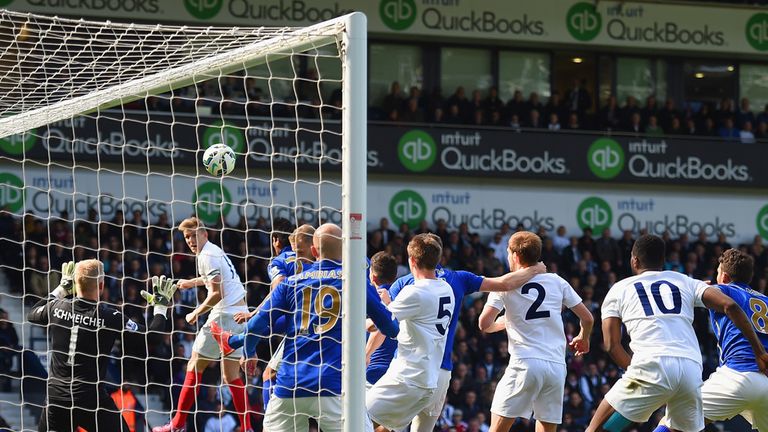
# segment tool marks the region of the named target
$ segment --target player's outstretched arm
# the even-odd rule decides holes
[[[602,326],[605,348],[606,350],[617,365],[621,368],[626,370],[629,366],[631,362],[631,356],[624,348],[621,343],[622,335],[621,325],[622,325],[621,319],[616,317],[605,317],[602,322]]]
[[[397,321],[392,319],[392,315],[382,302],[376,289],[370,284],[367,285],[366,300],[366,310],[367,314],[372,320],[378,329],[386,336],[392,338],[396,338],[399,332],[399,325]]]
[[[758,337],[751,322],[739,305],[732,299],[721,291],[716,287],[708,287],[702,295],[702,301],[707,308],[719,313],[723,313],[737,326],[744,336],[749,342],[755,355],[758,366],[763,373],[768,372],[768,356],[764,347]]]
[[[177,283],[177,288],[183,290],[205,285],[205,278],[201,277],[197,277],[192,279],[180,279]]]
[[[366,365],[370,364],[370,359],[372,355],[383,343],[386,339],[386,335],[377,330],[370,334],[367,342],[365,351],[366,355]]]
[[[582,302],[571,308],[572,312],[577,315],[580,321],[581,330],[579,334],[568,344],[577,356],[587,354],[590,349],[590,339],[594,323],[594,319],[590,311]]]
[[[505,329],[505,325],[506,321],[504,317],[497,317],[501,311],[494,306],[486,305],[483,310],[479,318],[479,326],[480,330],[486,333],[494,333]]]
[[[483,281],[480,287],[480,291],[489,292],[508,291],[520,288],[532,278],[547,271],[546,267],[541,261],[535,265],[506,274],[498,277],[490,278],[483,278]]]

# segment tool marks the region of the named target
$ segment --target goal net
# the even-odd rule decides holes
[[[146,304],[139,294],[152,276],[167,275],[175,279],[196,277],[195,259],[176,227],[182,219],[197,215],[209,228],[210,241],[224,248],[246,288],[248,305],[255,308],[270,292],[267,265],[276,254],[270,238],[277,220],[284,217],[294,225],[332,222],[342,226],[343,264],[342,322],[344,430],[362,431],[364,415],[364,295],[365,279],[366,125],[366,17],[356,13],[304,28],[224,28],[112,23],[66,19],[0,10],[0,309],[0,414],[14,430],[37,430],[37,418],[44,406],[51,329],[26,322],[30,307],[59,283],[61,263],[97,257],[104,264],[106,277],[101,301],[116,306],[135,322],[148,323]],[[205,296],[202,289],[177,292],[172,315],[172,331],[159,340],[122,333],[107,360],[107,373],[101,383],[119,400],[121,383],[144,408],[120,399],[125,418],[151,426],[167,423],[175,405],[194,337],[206,320],[190,325],[183,319]],[[227,413],[237,420],[228,392],[221,387],[219,366],[206,370],[191,421],[201,430],[207,421],[224,423]],[[216,143],[228,144],[237,154],[235,171],[222,178],[210,176],[201,165],[203,150]],[[261,373],[247,380],[251,418],[258,423],[263,413]],[[266,366],[278,338],[259,344],[259,367]]]

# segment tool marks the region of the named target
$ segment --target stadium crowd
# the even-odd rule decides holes
[[[127,216],[117,212],[113,219],[99,221],[96,211],[91,211],[87,219],[74,221],[67,213],[46,220],[27,213],[22,218],[0,209],[0,259],[11,286],[30,306],[58,284],[60,264],[73,259],[99,258],[105,265],[106,285],[102,300],[121,306],[127,317],[145,324],[145,301],[139,294],[153,275],[170,275],[176,279],[194,276],[195,261],[166,213],[147,221],[147,215],[138,210]],[[441,431],[487,431],[489,410],[495,387],[508,362],[507,339],[505,333],[482,334],[477,323],[485,301],[482,293],[465,299],[453,352],[455,367],[443,415],[438,424]],[[542,258],[549,270],[566,278],[581,296],[598,321],[601,301],[614,281],[630,275],[629,257],[635,235],[627,231],[617,238],[607,229],[595,236],[588,228],[576,236],[559,226],[552,233],[541,227],[533,227],[544,243]],[[177,292],[173,312],[173,332],[166,335],[163,343],[149,346],[133,339],[119,345],[110,368],[113,383],[129,382],[136,389],[143,387],[166,397],[167,408],[175,406],[196,331],[183,318],[197,305],[199,292],[189,290]],[[442,266],[457,270],[461,269],[487,276],[496,276],[506,271],[506,244],[513,231],[526,228],[503,225],[493,237],[486,240],[463,224],[454,229],[441,220],[433,226],[425,221],[414,230],[405,224],[393,230],[385,217],[368,236],[368,256],[383,250],[398,258],[401,274],[406,274],[405,247],[413,234],[431,231],[441,237],[444,244]],[[595,327],[591,352],[583,358],[569,357],[562,432],[582,432],[599,401],[621,374],[601,347],[600,325]],[[211,240],[227,251],[247,288],[249,306],[257,306],[269,291],[266,267],[270,257],[270,226],[264,218],[255,221],[241,220],[236,226],[211,226]],[[664,232],[668,255],[665,267],[703,280],[714,280],[718,256],[731,246],[722,234],[712,239],[703,234],[694,239],[685,235],[675,238]],[[230,412],[218,419],[222,408],[234,412],[228,392],[219,390],[219,362],[213,362],[203,375],[204,389],[197,398],[197,415],[190,417],[200,431],[208,425],[237,424]],[[32,354],[30,341],[20,340],[14,323],[0,310],[0,387],[19,376],[19,356]],[[711,336],[707,312],[700,309],[694,323],[704,357],[705,377],[717,366],[716,342]],[[762,237],[756,236],[752,244],[735,245],[754,256],[756,269],[752,287],[765,293],[768,256]],[[254,424],[259,426],[262,410],[261,373],[257,373],[248,389]],[[567,339],[576,335],[579,321],[569,311],[564,316]],[[270,344],[262,343],[258,358],[268,361]],[[520,420],[513,430],[522,431],[534,430],[529,422]]]
[[[523,128],[554,131],[569,130],[595,130],[619,132],[651,137],[677,135],[718,137],[748,143],[768,139],[768,105],[761,111],[753,109],[748,98],[742,98],[738,105],[730,98],[723,98],[716,106],[711,104],[688,104],[684,107],[677,106],[673,97],[659,102],[655,96],[649,96],[642,102],[630,95],[622,102],[612,95],[597,112],[592,112],[593,98],[582,81],[575,80],[572,88],[564,93],[553,91],[546,104],[538,93],[532,91],[527,97],[518,89],[508,101],[501,100],[496,86],[484,91],[476,89],[468,94],[464,87],[459,87],[449,96],[445,97],[439,87],[424,95],[419,87],[412,87],[405,93],[398,82],[393,82],[387,95],[369,114],[369,118],[395,122],[453,124],[506,127],[518,130]]]

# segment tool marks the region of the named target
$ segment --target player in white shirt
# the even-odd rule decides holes
[[[491,293],[479,320],[481,331],[494,332],[506,328],[509,341],[509,365],[497,386],[491,408],[491,432],[508,431],[517,417],[529,418],[533,413],[537,432],[554,432],[562,420],[564,388],[567,372],[565,358],[566,341],[561,313],[563,307],[571,309],[581,321],[581,331],[571,342],[571,347],[580,355],[587,353],[594,319],[574,289],[563,279],[555,274],[549,273],[534,276],[518,290]],[[515,271],[535,265],[541,259],[542,241],[535,233],[520,231],[511,236],[508,245],[508,259],[511,270]],[[503,318],[496,319],[501,309],[506,311]]]
[[[645,234],[637,240],[632,249],[631,266],[636,275],[617,282],[609,291],[602,305],[602,325],[605,346],[616,364],[626,371],[601,402],[587,430],[593,432],[602,429],[613,431],[622,430],[632,423],[645,423],[655,410],[666,404],[666,414],[671,430],[691,432],[702,430],[705,426],[702,408],[702,359],[697,338],[692,326],[694,306],[702,306],[727,315],[755,347],[761,345],[747,317],[735,302],[715,287],[673,271],[662,271],[665,260],[665,243],[660,237]],[[630,337],[631,356],[621,344],[623,322]]]
[[[246,328],[245,324],[237,323],[234,318],[235,313],[248,313],[245,298],[245,289],[232,263],[220,247],[208,241],[208,234],[203,222],[193,216],[181,222],[179,226],[187,244],[196,257],[199,278],[178,280],[178,289],[187,289],[203,285],[207,288],[207,297],[195,310],[186,316],[186,321],[193,325],[197,323],[199,317],[209,312],[208,318],[194,342],[190,359],[188,363],[184,385],[181,391],[176,414],[169,424],[154,428],[152,432],[173,432],[185,430],[187,415],[196,397],[203,372],[211,362],[222,358],[221,351],[211,332],[211,325],[214,321],[222,328],[233,333],[243,332]],[[247,407],[245,385],[240,377],[239,359],[242,355],[242,348],[226,355],[222,362],[223,379],[230,389],[243,431],[251,431]]]
[[[407,247],[409,266],[414,277],[414,283],[403,288],[398,297],[388,305],[388,309],[400,323],[400,332],[398,336],[398,352],[384,376],[367,392],[366,401],[368,412],[378,431],[393,430],[403,430],[431,401],[438,386],[438,378],[455,301],[453,291],[446,281],[436,278],[436,267],[442,255],[442,246],[428,234],[419,234],[410,241]]]

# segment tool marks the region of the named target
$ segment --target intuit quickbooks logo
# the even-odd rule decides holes
[[[202,142],[203,148],[207,148],[215,144],[225,144],[234,150],[237,154],[245,151],[245,135],[242,129],[225,123],[221,121],[216,121],[204,130]]]
[[[609,227],[612,221],[612,211],[608,203],[600,197],[588,197],[578,206],[576,215],[578,224],[581,229],[590,228],[595,232],[600,232],[604,229]]]
[[[593,142],[588,150],[587,157],[587,161],[591,172],[596,176],[602,179],[611,179],[617,176],[623,170],[625,158],[624,152],[619,143],[612,139],[608,138],[602,138]]]
[[[568,30],[572,37],[580,41],[589,41],[595,38],[600,32],[602,24],[602,18],[595,5],[590,3],[580,2],[573,5],[568,11],[566,17],[566,25]]]
[[[750,45],[757,50],[762,51],[768,50],[768,13],[756,13],[748,21],[746,27],[746,38]]]
[[[399,31],[407,29],[415,22],[417,15],[416,5],[414,0],[381,0],[379,7],[380,16],[383,23],[391,29]]]
[[[757,229],[762,238],[768,240],[768,205],[764,205],[760,210],[757,215]]]
[[[8,212],[15,213],[20,212],[24,204],[24,195],[25,191],[23,181],[18,177],[9,173],[0,173],[0,209],[7,208]]]
[[[422,172],[428,169],[434,164],[437,154],[437,147],[432,137],[427,133],[421,130],[415,129],[404,134],[401,138],[398,145],[398,156],[403,166],[409,170],[415,172]]]
[[[21,155],[32,148],[35,144],[37,140],[36,129],[33,129],[22,133],[0,138],[0,149],[4,152],[11,155]]]
[[[216,182],[205,182],[199,186],[193,195],[192,200],[195,205],[196,215],[206,223],[213,224],[226,217],[230,210],[232,200],[231,195],[227,188],[220,183]]]
[[[221,9],[224,0],[184,0],[185,7],[190,14],[195,17],[202,20],[207,20],[216,16]]]
[[[412,190],[402,190],[393,196],[389,204],[389,212],[390,218],[396,226],[406,223],[412,229],[417,228],[420,223],[425,219],[427,210],[426,202],[420,194]]]

